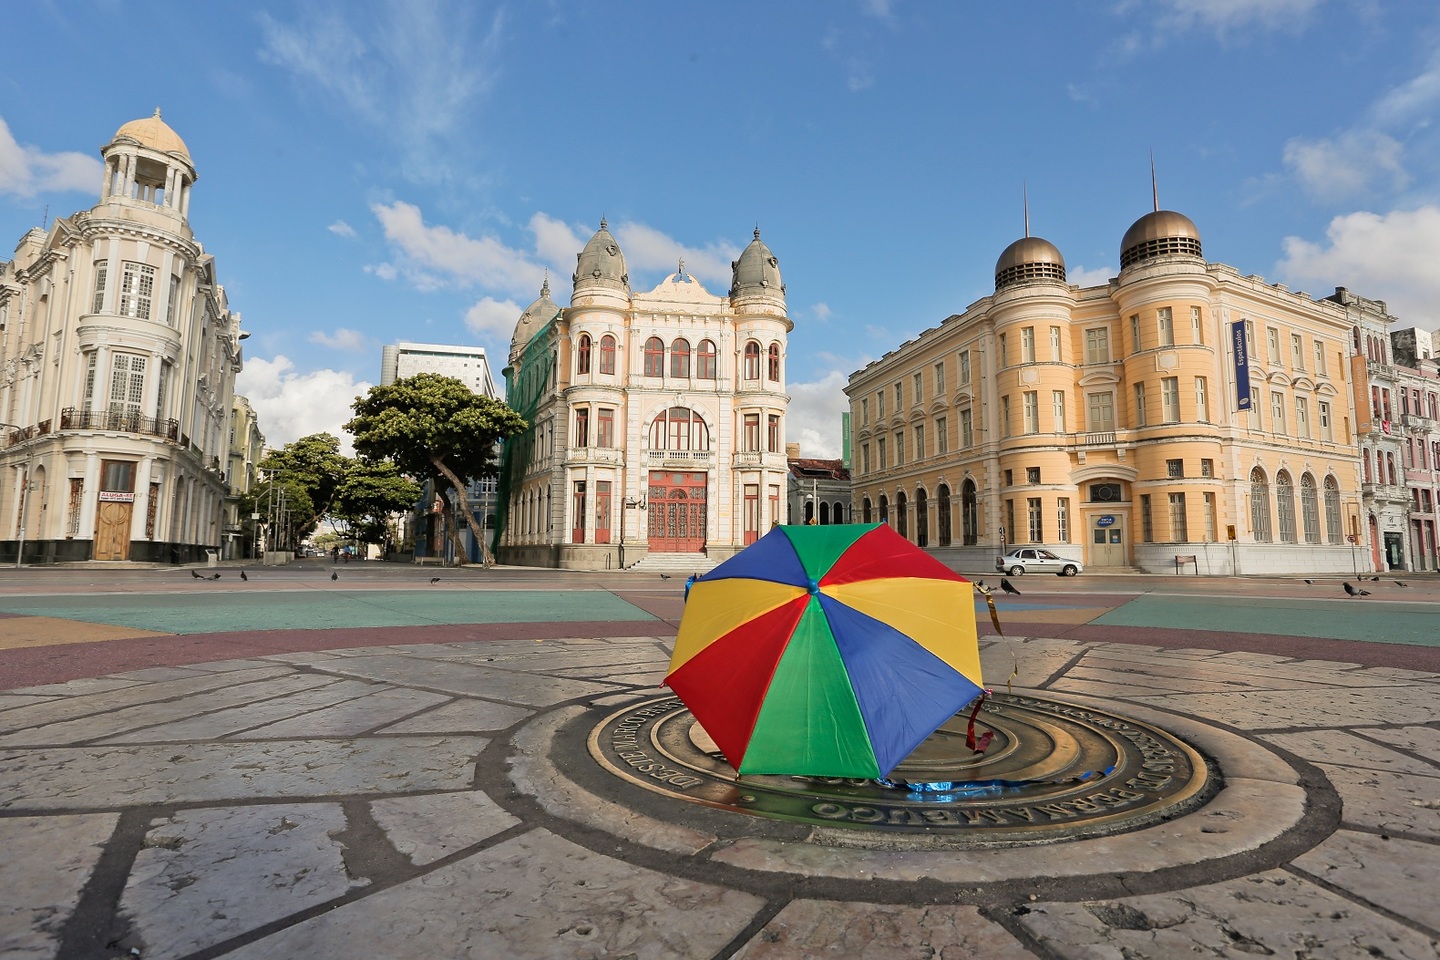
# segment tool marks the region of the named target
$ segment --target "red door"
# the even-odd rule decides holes
[[[700,552],[704,550],[708,516],[707,511],[706,472],[652,471],[649,478],[648,493],[648,544],[651,552]]]

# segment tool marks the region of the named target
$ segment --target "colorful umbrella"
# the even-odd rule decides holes
[[[932,732],[983,692],[971,584],[885,525],[777,526],[758,541],[694,582],[683,614],[666,683],[682,700],[738,773],[883,778]]]

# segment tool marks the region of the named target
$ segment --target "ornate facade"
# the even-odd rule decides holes
[[[156,115],[123,125],[101,152],[105,167],[98,204],[22,236],[12,261],[0,263],[0,486],[0,559],[35,561],[192,561],[221,546],[234,377],[242,365],[240,316],[230,310],[212,258],[195,238],[187,217],[197,173],[184,142],[161,118]]]
[[[649,292],[632,292],[623,253],[604,222],[579,255],[570,304],[562,309],[550,299],[548,282],[517,324],[506,371],[508,402],[531,424],[526,433],[506,443],[502,479],[503,518],[498,555],[503,562],[591,569],[628,567],[650,554],[686,554],[715,563],[733,554],[785,518],[785,353],[790,324],[777,260],[758,234],[732,265],[732,286],[726,296],[712,295],[681,267]]]
[[[1294,292],[1203,258],[1199,230],[1182,214],[1158,209],[1136,221],[1121,241],[1119,276],[1098,287],[1068,285],[1063,256],[1052,243],[1028,235],[1004,250],[995,267],[996,291],[851,376],[848,386],[854,449],[854,516],[859,522],[882,521],[961,567],[985,571],[1008,546],[1037,543],[1092,567],[1227,574],[1344,571],[1367,567],[1354,393],[1356,369],[1352,324],[1344,305]]]

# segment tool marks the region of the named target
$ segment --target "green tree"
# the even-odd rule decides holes
[[[392,460],[352,460],[336,491],[331,504],[330,515],[349,524],[354,537],[364,543],[378,543],[385,553],[394,539],[390,517],[394,514],[412,509],[423,491],[419,484],[401,474]]]
[[[315,516],[315,508],[309,490],[299,481],[277,472],[269,475],[239,499],[239,509],[243,517],[259,513],[268,525],[267,549],[274,550],[278,544],[284,544],[293,549],[315,526],[315,522],[308,522],[307,518]]]
[[[522,417],[501,401],[473,393],[461,380],[436,374],[424,373],[371,388],[367,395],[356,399],[353,406],[356,415],[345,427],[355,438],[355,451],[365,458],[391,460],[402,473],[418,477],[442,478],[456,491],[461,521],[471,528],[488,566],[491,561],[482,526],[477,530],[465,490],[465,480],[494,476],[499,468],[496,458],[498,442],[523,431],[527,425]],[[442,496],[457,564],[464,564],[464,552],[450,497]]]
[[[341,454],[339,439],[330,433],[318,433],[303,437],[267,454],[259,464],[264,480],[259,486],[263,489],[271,483],[283,484],[289,490],[298,489],[304,491],[304,498],[288,497],[291,513],[294,518],[292,546],[313,532],[329,510],[336,491],[352,462]],[[266,504],[264,495],[255,497],[259,503]]]

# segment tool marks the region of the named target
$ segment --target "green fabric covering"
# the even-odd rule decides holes
[[[789,539],[808,577],[813,580],[820,580],[839,557],[860,537],[875,528],[878,524],[849,524],[845,525],[808,525],[788,526],[781,529]]]
[[[776,669],[738,772],[744,774],[785,773],[822,766],[836,776],[870,778],[881,776],[855,696],[818,599],[812,596]]]

